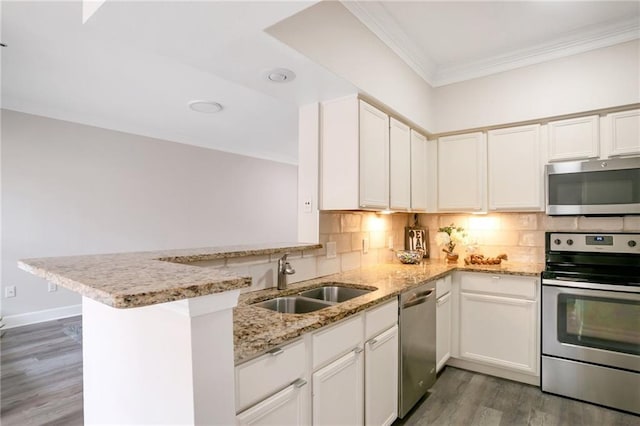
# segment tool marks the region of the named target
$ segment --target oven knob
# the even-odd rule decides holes
[[[561,240],[559,239],[555,239],[554,242],[554,244],[559,245],[561,244]]]
[[[566,244],[570,246],[574,244],[572,243],[575,242],[571,239],[569,239],[565,242],[568,243]]]
[[[631,247],[635,247],[637,245],[636,241],[632,240],[628,241],[628,246]]]

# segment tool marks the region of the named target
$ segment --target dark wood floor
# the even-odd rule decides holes
[[[82,346],[78,338],[68,331],[81,324],[81,316],[11,329],[7,330],[0,342],[0,369],[1,373],[0,386],[0,421],[2,426],[25,425],[83,425],[82,388]]]
[[[80,317],[66,319],[7,330],[6,334],[0,341],[1,396],[0,421],[2,426],[25,425],[83,425],[82,398],[82,347],[79,337],[72,332],[82,323]],[[640,417],[543,393],[535,387],[453,368],[447,366],[440,376],[429,397],[425,399],[402,421],[398,420],[394,425],[502,425],[506,426],[533,425],[640,426]]]
[[[404,425],[408,426],[443,425],[481,425],[510,426],[526,425],[607,426],[640,426],[640,417],[569,399],[543,393],[538,387],[523,384],[450,367],[446,367],[441,374],[428,397],[422,400],[405,419],[396,421],[393,426]]]

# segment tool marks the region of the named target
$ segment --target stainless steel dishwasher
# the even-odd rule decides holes
[[[398,414],[401,419],[408,413],[418,400],[422,398],[435,382],[436,378],[436,314],[435,281],[434,281],[399,295],[399,326],[400,330],[399,361],[399,397]]]

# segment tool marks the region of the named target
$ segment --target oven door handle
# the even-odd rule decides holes
[[[629,285],[630,286],[622,285],[605,284],[579,281],[574,281],[567,279],[559,280],[561,279],[542,279],[542,285],[565,287],[588,289],[595,290],[610,291],[630,293],[640,293],[640,287]]]

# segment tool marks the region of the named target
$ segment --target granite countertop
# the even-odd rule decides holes
[[[17,265],[22,269],[55,284],[115,308],[132,308],[179,300],[248,287],[251,285],[251,277],[238,275],[224,268],[203,268],[189,263],[220,259],[283,253],[291,251],[321,249],[321,244],[287,243],[264,244],[141,252],[28,259],[20,260]]]
[[[318,278],[289,285],[287,290],[270,289],[252,292],[241,295],[238,305],[234,310],[234,343],[236,364],[249,360],[275,347],[293,341],[306,333],[333,323],[395,297],[401,293],[426,282],[438,279],[453,271],[483,272],[527,276],[539,276],[545,265],[538,263],[530,264],[506,262],[500,265],[474,265],[448,264],[442,261],[430,260],[418,265],[404,265],[399,263],[383,264]],[[330,283],[340,283],[352,287],[376,290],[362,296],[314,312],[303,314],[284,314],[253,306],[250,304],[277,297],[297,294],[301,291]]]

